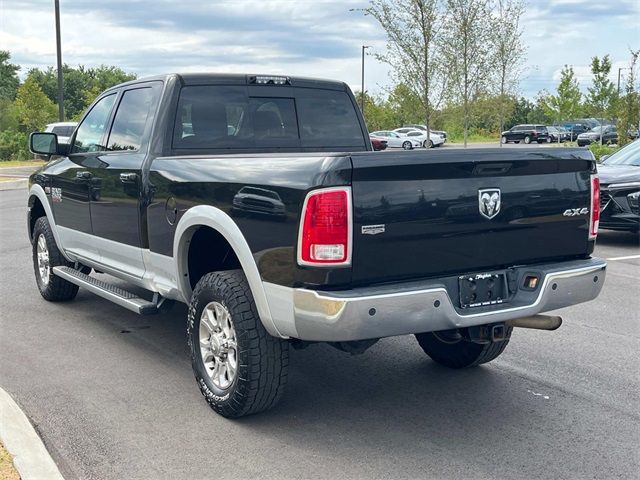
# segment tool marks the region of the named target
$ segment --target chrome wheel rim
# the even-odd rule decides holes
[[[199,333],[199,343],[201,356],[205,370],[214,386],[223,390],[229,388],[235,379],[238,365],[238,355],[236,335],[230,313],[224,305],[214,301],[206,305],[201,314]]]
[[[48,249],[46,239],[43,234],[40,234],[37,240],[37,254],[38,270],[41,282],[45,287],[49,284],[50,278],[50,261]]]

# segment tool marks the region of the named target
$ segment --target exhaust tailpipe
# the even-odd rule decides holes
[[[538,315],[534,315],[532,316],[524,317],[516,319],[508,320],[504,323],[508,326],[524,328],[547,330],[557,330],[562,324],[562,318],[558,316]]]

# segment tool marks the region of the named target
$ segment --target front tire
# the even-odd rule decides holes
[[[241,270],[209,273],[204,275],[195,287],[189,309],[187,333],[193,370],[201,392],[213,410],[226,418],[236,418],[270,409],[277,404],[283,393],[287,378],[289,355],[289,346],[286,341],[271,336],[265,329],[259,317],[246,277]]]
[[[501,139],[501,143],[503,144],[507,144],[508,142],[506,136],[502,136]]]
[[[428,332],[415,335],[424,352],[433,360],[439,364],[451,368],[458,369],[478,366],[478,365],[492,361],[500,355],[505,349],[509,342],[512,330],[512,327],[507,327],[505,334],[505,340],[484,344],[474,343],[462,338],[455,340],[451,340],[437,332]]]
[[[36,281],[39,290],[41,295],[45,300],[55,302],[72,300],[77,294],[79,287],[53,274],[53,267],[60,266],[73,267],[73,264],[65,259],[57,245],[50,225],[46,217],[39,217],[35,223],[32,238],[32,256]]]
[[[529,136],[525,136],[524,139],[524,143],[526,144],[530,144],[531,142],[531,138]]]
[[[402,148],[405,150],[409,150],[413,149],[411,142],[407,141],[406,141],[402,144]]]

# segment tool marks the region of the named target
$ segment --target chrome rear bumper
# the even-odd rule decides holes
[[[592,300],[598,296],[605,280],[606,262],[601,259],[591,259],[523,267],[519,270],[518,283],[524,273],[532,272],[539,273],[542,283],[535,292],[518,291],[508,303],[475,309],[462,310],[456,307],[443,283],[436,280],[398,284],[336,292],[327,292],[302,289],[292,289],[293,318],[287,323],[296,330],[290,333],[297,338],[310,341],[350,341],[467,327],[498,322],[533,315]],[[284,292],[280,290],[280,300]]]

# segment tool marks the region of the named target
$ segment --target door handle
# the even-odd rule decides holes
[[[92,174],[88,171],[77,171],[76,174],[76,179],[88,179],[92,177]]]
[[[130,172],[126,172],[128,173],[121,173],[120,175],[120,179],[122,183],[132,183],[136,182],[138,177],[136,173]]]

